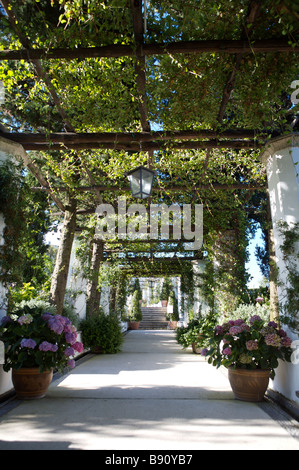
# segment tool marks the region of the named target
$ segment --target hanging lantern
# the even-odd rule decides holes
[[[150,197],[152,190],[153,183],[155,174],[155,172],[149,169],[142,166],[138,167],[127,174],[130,184],[131,192],[134,197],[143,199]]]

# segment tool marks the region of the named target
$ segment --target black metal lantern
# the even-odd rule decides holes
[[[127,174],[130,184],[131,192],[134,197],[143,199],[150,197],[152,190],[155,172],[149,169],[142,166],[138,167]]]

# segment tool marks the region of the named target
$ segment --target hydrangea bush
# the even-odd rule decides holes
[[[283,329],[279,328],[277,323],[272,321],[266,322],[257,315],[253,315],[247,323],[243,319],[231,320],[215,327],[213,334],[210,340],[210,346],[201,352],[208,358],[208,362],[217,367],[221,366],[248,369],[257,369],[270,370],[273,378],[275,368],[277,368],[279,359],[290,362],[292,353],[291,340]]]
[[[52,369],[64,372],[65,368],[73,368],[75,365],[74,357],[75,353],[83,351],[83,344],[77,340],[77,332],[76,328],[68,318],[63,316],[50,313],[44,313],[38,310],[26,308],[9,315],[2,318],[0,326],[0,340],[3,341],[5,348],[5,363],[2,368],[6,371],[12,369],[18,369],[22,367],[39,367],[40,372]]]

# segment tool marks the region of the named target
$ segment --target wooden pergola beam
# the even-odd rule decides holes
[[[131,152],[148,152],[162,150],[176,150],[217,149],[244,149],[248,150],[255,149],[262,149],[264,144],[258,143],[254,140],[222,140],[214,139],[207,141],[199,141],[177,142],[177,141],[169,143],[161,142],[148,142],[141,145],[138,143],[117,143],[105,142],[71,143],[21,143],[25,150],[40,151],[73,150],[93,149],[114,150],[121,150]]]
[[[174,140],[192,140],[200,138],[208,138],[249,139],[254,139],[257,134],[255,130],[251,129],[230,129],[221,131],[205,129],[199,130],[187,130],[165,131],[154,131],[130,133],[105,132],[101,133],[87,133],[61,132],[45,134],[46,133],[12,133],[0,132],[0,136],[22,144],[30,144],[37,143],[49,145],[53,143],[70,144],[99,143],[141,143],[157,141],[170,142]]]
[[[136,257],[119,257],[119,260],[124,261],[137,261],[135,262],[145,261],[149,262],[150,261],[160,261],[164,263],[174,263],[182,261],[193,261],[198,260],[198,261],[202,259],[202,257],[198,256],[185,256],[161,257],[145,257],[140,256]],[[105,261],[106,260],[113,259],[115,260],[115,256],[114,258],[109,258],[104,256]]]
[[[29,61],[47,59],[78,59],[108,57],[106,58],[131,57],[135,56],[137,51],[139,56],[152,56],[170,54],[198,54],[207,53],[230,54],[245,54],[268,53],[275,52],[282,53],[299,53],[299,46],[290,44],[287,39],[265,39],[253,41],[243,40],[215,40],[185,41],[175,42],[166,44],[160,43],[144,44],[138,48],[134,45],[130,46],[128,45],[114,44],[107,46],[79,48],[72,49],[68,48],[40,49],[27,48],[16,50],[0,50],[0,60],[24,60]]]
[[[226,190],[224,191],[233,190],[241,190],[243,189],[247,191],[266,190],[266,186],[259,185],[239,184],[239,183],[228,185],[224,185],[215,183],[210,185],[200,185],[192,186],[188,187],[180,185],[176,185],[163,187],[153,187],[153,192],[158,192],[162,191],[173,192],[188,191],[188,192],[208,190]],[[75,187],[71,189],[78,192],[87,192],[94,191],[105,192],[130,191],[130,187],[125,185],[126,186],[113,186],[96,185],[90,186]],[[47,192],[52,191],[47,187],[32,187],[31,189],[34,191],[42,191]],[[60,192],[65,192],[69,191],[69,188],[59,187],[54,190]]]

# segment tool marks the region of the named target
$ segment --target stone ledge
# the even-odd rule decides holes
[[[295,420],[299,421],[299,405],[296,403],[288,399],[282,395],[278,392],[268,389],[267,394],[267,396],[271,399],[278,405],[292,416]],[[296,394],[299,398],[299,391],[297,391]]]
[[[298,147],[299,145],[299,133],[295,132],[297,133],[287,134],[282,136],[276,137],[270,140],[265,144],[265,148],[263,153],[261,154],[260,159],[265,163],[267,162],[268,158],[272,156],[274,153],[287,148],[291,148]]]

